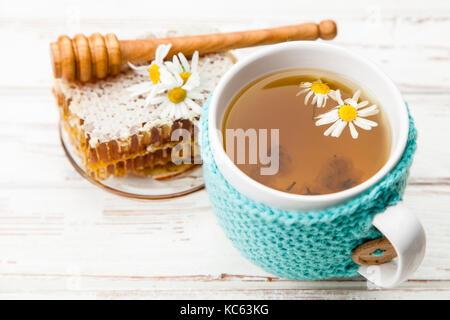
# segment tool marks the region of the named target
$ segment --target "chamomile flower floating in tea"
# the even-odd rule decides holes
[[[150,100],[153,96],[157,88],[157,86],[160,82],[161,72],[162,69],[165,69],[164,60],[171,48],[171,43],[166,45],[161,45],[157,47],[155,55],[155,59],[150,65],[146,66],[136,66],[129,62],[128,63],[131,68],[136,72],[143,75],[147,76],[148,74],[150,80],[140,84],[129,87],[128,90],[132,93],[131,96],[134,97],[146,94],[148,94],[146,101],[146,105],[148,105]]]
[[[325,137],[331,134],[332,137],[339,137],[347,125],[348,124],[352,138],[354,139],[358,138],[358,132],[355,127],[355,125],[364,130],[370,130],[378,125],[376,122],[363,118],[366,117],[376,115],[379,111],[376,105],[361,109],[369,104],[367,101],[358,102],[360,95],[360,90],[357,90],[354,94],[352,98],[345,99],[345,102],[343,101],[339,89],[333,95],[333,97],[339,104],[332,110],[317,117],[319,119],[316,123],[316,126],[319,126],[333,123],[324,133]]]
[[[299,86],[302,90],[297,93],[297,97],[298,96],[304,93],[308,92],[305,97],[304,104],[307,105],[312,95],[314,95],[312,102],[313,106],[315,104],[319,107],[323,107],[326,105],[328,97],[335,91],[331,90],[329,86],[325,83],[323,83],[320,79],[313,82],[302,82]]]
[[[199,74],[191,68],[189,76],[184,78],[178,73],[174,73],[164,68],[161,73],[161,82],[156,91],[156,95],[148,101],[152,104],[160,104],[159,109],[161,113],[161,117],[174,119],[187,118],[200,115],[202,108],[193,100],[198,99],[204,99],[204,87],[201,82]]]

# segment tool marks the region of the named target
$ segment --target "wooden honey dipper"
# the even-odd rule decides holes
[[[271,44],[294,40],[314,40],[320,38],[327,40],[335,38],[337,31],[336,24],[330,20],[324,20],[319,24],[309,23],[266,29],[236,32],[166,38],[161,38],[134,40],[118,40],[115,34],[108,34],[103,36],[97,32],[88,37],[79,33],[72,39],[65,35],[59,37],[57,42],[50,43],[53,68],[55,78],[63,78],[69,81],[77,80],[83,82],[98,79],[102,79],[110,75],[117,75],[125,63],[130,62],[136,64],[150,61],[154,59],[155,51],[158,45],[170,43],[172,44],[168,57],[181,51],[185,56],[191,56],[196,49],[201,54],[217,52],[246,47]]]

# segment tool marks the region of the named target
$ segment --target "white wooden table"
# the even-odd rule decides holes
[[[148,1],[133,5],[132,1],[16,1],[0,1],[0,147],[0,298],[168,298],[209,299],[213,298],[278,299],[292,298],[297,299],[337,298],[348,299],[407,298],[450,298],[450,128],[450,4],[449,0],[407,1],[319,1],[248,1],[171,1],[169,6],[163,2]],[[349,281],[291,281],[274,278],[243,258],[225,237],[218,225],[204,190],[185,197],[171,200],[144,202],[120,198],[100,190],[79,176],[68,162],[59,143],[57,132],[58,113],[50,90],[52,83],[48,44],[64,33],[116,32],[121,39],[136,37],[156,29],[167,28],[188,30],[194,26],[214,27],[226,31],[284,25],[306,21],[319,21],[330,17],[338,22],[339,36],[332,42],[373,59],[394,80],[409,103],[419,131],[418,148],[404,201],[421,219],[427,231],[428,245],[425,260],[412,279],[393,290],[376,290],[361,279]],[[238,58],[256,49],[235,51]]]

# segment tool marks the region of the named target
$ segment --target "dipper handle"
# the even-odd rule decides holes
[[[196,49],[202,54],[224,51],[240,48],[278,43],[295,40],[314,40],[320,38],[327,40],[335,38],[337,31],[336,24],[330,20],[325,20],[319,24],[309,23],[266,29],[236,32],[166,38],[161,38],[134,40],[118,40],[114,33],[103,36],[97,32],[88,37],[78,33],[72,40],[67,35],[59,36],[58,41],[50,44],[53,68],[55,78],[64,78],[65,80],[86,82],[97,79],[102,79],[110,75],[117,75],[121,69],[128,61],[136,64],[150,61],[154,59],[155,51],[158,45],[171,43],[172,47],[168,56],[181,52],[187,56],[191,56]]]

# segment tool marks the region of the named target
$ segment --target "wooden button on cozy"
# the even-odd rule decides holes
[[[366,242],[360,245],[353,250],[352,257],[353,261],[357,264],[366,266],[382,264],[388,262],[397,257],[397,253],[387,238],[383,237]]]

